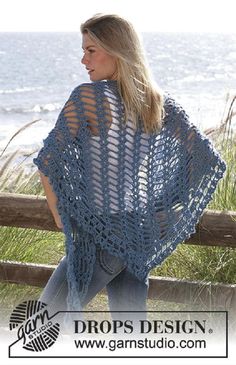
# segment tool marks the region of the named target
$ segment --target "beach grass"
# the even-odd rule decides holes
[[[163,264],[152,271],[151,275],[174,277],[182,279],[199,280],[203,282],[222,283],[236,283],[236,250],[231,248],[199,246],[181,244],[175,251]],[[59,233],[11,227],[0,227],[0,258],[4,260],[46,264],[56,264],[64,254],[64,235]],[[235,113],[236,96],[234,96],[219,128],[205,131],[213,141],[227,165],[227,170],[224,177],[218,185],[208,209],[227,210],[236,211],[236,136],[232,128],[232,123]],[[8,153],[6,147],[0,157],[0,191],[5,192],[40,195],[43,193],[38,174],[32,166],[32,156],[35,152],[22,155],[20,151]],[[37,299],[42,289],[23,285],[0,283],[0,306],[2,315],[9,312],[15,305],[27,299]],[[102,295],[89,304],[88,308],[98,307],[102,310],[107,309],[107,297]],[[158,304],[154,301],[149,301],[149,305],[153,308]]]

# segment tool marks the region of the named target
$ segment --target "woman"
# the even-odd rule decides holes
[[[164,94],[156,87],[149,73],[137,34],[130,23],[117,15],[98,14],[81,25],[84,55],[82,61],[92,82],[80,85],[73,92],[61,112],[56,125],[47,138],[35,162],[39,169],[46,196],[57,226],[62,229],[66,237],[66,255],[53,274],[42,294],[40,300],[50,304],[56,310],[81,310],[102,288],[107,287],[110,311],[146,311],[146,303],[149,271],[164,260],[177,246],[195,232],[195,227],[225,170],[225,165],[209,141],[191,124],[182,108],[169,96]]]

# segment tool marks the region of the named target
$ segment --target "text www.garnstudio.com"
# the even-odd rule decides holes
[[[113,351],[125,349],[206,349],[207,346],[206,340],[201,337],[207,331],[205,319],[202,322],[197,320],[193,321],[187,320],[183,321],[177,320],[173,321],[169,320],[165,321],[161,320],[147,321],[149,320],[139,320],[136,324],[136,329],[138,328],[139,335],[147,335],[142,338],[123,339],[125,338],[107,339],[74,339],[74,342],[76,349],[96,349]],[[99,323],[97,321],[89,320],[87,321],[75,320],[74,323],[75,334],[81,334],[85,333],[98,335],[99,334],[110,334],[115,335],[120,334],[120,330],[125,335],[130,335],[134,334],[134,329],[133,322],[129,320],[123,321],[125,322],[114,320],[111,322],[104,320]],[[193,339],[183,339],[183,337],[178,339],[179,340],[171,338],[164,334],[192,335],[197,333],[200,337]],[[149,333],[155,334],[156,338],[148,338],[147,334],[151,334]]]
[[[133,339],[131,340],[127,339],[111,340],[85,340],[87,339],[79,340],[74,340],[75,346],[78,349],[107,349],[110,351],[114,351],[118,349],[176,349],[180,348],[185,349],[183,348],[194,349],[206,349],[206,340],[182,340],[178,341],[167,339],[165,336],[157,340],[151,339],[146,338],[137,340]]]

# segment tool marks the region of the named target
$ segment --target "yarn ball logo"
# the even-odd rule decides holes
[[[60,325],[54,321],[49,316],[48,312],[46,308],[47,304],[39,301],[26,301],[16,306],[16,307],[11,314],[10,319],[9,326],[10,330],[17,329],[18,340],[23,340],[23,348],[30,351],[37,352],[45,350],[52,346],[56,341],[59,335],[60,329]]]

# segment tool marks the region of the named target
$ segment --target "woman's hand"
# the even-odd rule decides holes
[[[59,214],[56,216],[54,216],[54,219],[56,224],[59,229],[63,229],[63,225],[60,217]]]
[[[47,200],[48,205],[51,212],[54,218],[54,220],[56,224],[59,229],[62,229],[63,227],[60,216],[57,209],[57,197],[53,190],[53,189],[49,181],[48,177],[47,177],[40,171],[39,170],[41,180],[44,190]]]

